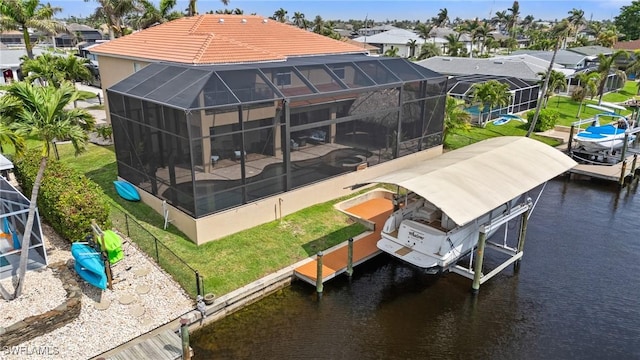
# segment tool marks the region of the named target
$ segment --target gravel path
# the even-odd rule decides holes
[[[40,347],[56,348],[58,355],[48,358],[70,359],[86,359],[97,355],[166,323],[193,309],[195,305],[178,284],[143,253],[131,242],[125,239],[122,244],[126,257],[113,267],[114,281],[114,289],[102,291],[89,285],[80,278],[78,280],[83,292],[81,313],[77,319],[63,327],[19,345],[30,349]],[[0,326],[8,325],[24,318],[55,308],[64,300],[65,293],[59,280],[54,277],[50,269],[28,272],[24,295],[19,299],[9,302],[0,299]],[[49,263],[71,259],[70,245],[62,239],[45,224],[42,224]],[[8,356],[8,360],[20,359],[20,356]],[[101,310],[104,305],[107,309]]]

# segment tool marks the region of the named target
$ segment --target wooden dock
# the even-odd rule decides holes
[[[348,209],[347,211],[375,223],[375,230],[366,232],[358,238],[354,238],[353,251],[353,266],[360,264],[369,259],[377,255],[381,252],[377,247],[377,242],[380,238],[380,232],[385,222],[393,210],[393,206],[390,200],[381,198],[372,199]],[[322,266],[322,281],[323,283],[333,278],[347,270],[348,250],[347,241],[345,243],[326,252],[323,257]],[[299,278],[313,285],[316,285],[317,275],[317,259],[295,269],[294,274]]]
[[[570,170],[570,174],[574,174],[599,179],[616,182],[625,181],[634,177],[637,171],[637,168],[640,164],[640,162],[636,161],[635,168],[633,168],[635,155],[626,157],[626,165],[622,162],[610,165],[586,164],[579,164]],[[624,175],[623,172],[623,168],[624,166]]]
[[[182,342],[178,335],[173,330],[165,330],[143,341],[122,350],[106,358],[109,360],[136,360],[143,359],[166,360],[171,360],[182,359]]]

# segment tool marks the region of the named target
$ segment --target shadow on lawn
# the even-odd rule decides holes
[[[308,256],[316,255],[320,250],[324,250],[331,247],[346,241],[351,237],[356,236],[353,234],[359,234],[367,230],[360,223],[356,223],[351,225],[347,226],[321,237],[302,245],[302,247]]]

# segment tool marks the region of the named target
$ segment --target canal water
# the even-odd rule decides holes
[[[640,359],[640,199],[636,183],[619,191],[609,185],[560,179],[549,182],[530,220],[524,256],[518,273],[511,267],[482,285],[477,296],[470,295],[471,281],[455,274],[446,274],[437,279],[425,275],[384,255],[357,267],[351,280],[341,276],[326,283],[323,296],[319,301],[313,286],[297,281],[290,287],[193,334],[191,339],[196,359],[468,359]],[[488,251],[485,263],[490,267],[502,259]]]

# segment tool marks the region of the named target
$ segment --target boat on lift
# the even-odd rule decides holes
[[[625,136],[628,144],[635,140],[636,135],[629,133],[630,127],[628,120],[625,116],[611,112],[604,112],[606,113],[597,114],[593,119],[592,125],[577,133],[573,138],[580,147],[587,151],[591,152],[612,151],[617,150],[623,147],[625,142]],[[615,119],[613,122],[603,125],[600,124],[600,117],[611,117]]]
[[[577,163],[556,149],[526,137],[503,136],[485,140],[408,166],[372,179],[366,183],[380,183],[398,186],[398,192],[389,197],[394,207],[383,227],[377,245],[380,250],[402,261],[422,269],[427,273],[439,273],[456,267],[457,262],[477,247],[481,234],[491,236],[503,225],[535,207],[529,197],[542,184],[574,167]]]

